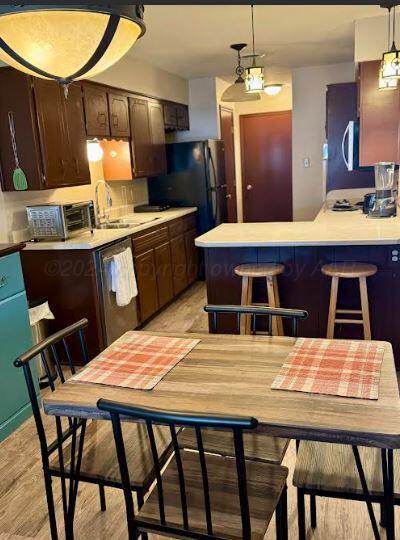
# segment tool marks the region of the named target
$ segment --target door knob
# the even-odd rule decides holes
[[[232,195],[231,194],[227,194],[226,197],[226,199],[231,199]]]
[[[249,183],[246,187],[246,188],[247,191],[251,191],[253,188],[254,187],[250,184]]]

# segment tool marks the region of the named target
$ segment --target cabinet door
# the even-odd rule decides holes
[[[69,144],[64,117],[64,98],[59,85],[55,82],[37,78],[33,78],[33,84],[39,132],[44,180],[45,186],[51,188],[59,187],[65,185],[68,172],[68,167],[67,158],[68,154],[67,149]]]
[[[125,96],[117,94],[108,94],[109,107],[110,121],[110,128],[111,136],[120,137],[130,137],[129,112],[128,98]]]
[[[187,278],[188,284],[193,283],[197,279],[198,275],[198,249],[195,245],[195,239],[197,236],[197,230],[193,229],[185,233],[185,247],[187,270]]]
[[[167,171],[166,150],[165,143],[165,133],[163,111],[161,103],[157,102],[149,101],[148,105],[149,109],[149,117],[151,133],[152,153],[152,174],[165,174]]]
[[[177,126],[177,108],[175,104],[169,103],[164,103],[163,107],[164,115],[164,123],[166,128],[170,128],[175,129]]]
[[[83,85],[86,126],[86,132],[88,136],[97,137],[109,136],[110,132],[108,106],[107,94],[106,89],[92,85]]]
[[[378,89],[378,79],[379,61],[361,62],[359,72],[360,98],[360,146],[359,161],[361,166],[370,166],[382,161],[399,162],[399,141],[400,95],[399,89],[388,90],[382,91]]]
[[[177,105],[176,110],[177,108],[177,125],[178,129],[183,130],[189,130],[189,122],[188,107],[184,105]]]
[[[133,172],[135,177],[144,177],[151,173],[152,169],[152,153],[151,134],[149,118],[148,102],[144,99],[134,98],[130,98],[129,101],[130,116],[131,138],[133,165]]]
[[[139,294],[139,301],[141,321],[142,322],[146,320],[158,310],[157,278],[156,275],[154,250],[152,249],[134,257],[135,269]]]
[[[87,152],[85,124],[82,91],[81,85],[77,84],[73,84],[69,86],[68,98],[64,102],[65,115],[69,144],[69,151],[66,157],[67,165],[67,181],[73,184],[90,184],[90,176]]]
[[[177,294],[183,290],[186,286],[188,282],[187,279],[187,268],[185,246],[185,238],[183,234],[171,239],[170,243],[171,249],[172,264],[173,272],[173,284],[174,294]]]
[[[172,266],[170,244],[168,242],[159,246],[154,249],[158,291],[158,299],[160,308],[170,301],[173,297],[173,289]]]
[[[32,345],[26,296],[25,291],[0,302],[0,338],[1,346],[0,369],[1,373],[0,382],[0,440],[16,427],[17,421],[12,422],[9,426],[2,427],[1,424],[14,416],[21,418],[19,423],[27,417],[20,411],[27,405],[29,400],[25,381],[22,369],[16,369],[13,365],[14,360]],[[33,367],[33,375],[36,372]]]

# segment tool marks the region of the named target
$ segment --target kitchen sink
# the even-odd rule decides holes
[[[129,228],[133,226],[129,223],[114,222],[110,222],[108,223],[104,223],[98,224],[96,228],[101,230],[110,229],[120,229]]]
[[[98,224],[96,228],[104,230],[111,229],[118,229],[131,228],[160,219],[159,217],[151,218],[131,218],[123,218],[119,220],[115,220],[108,222]]]

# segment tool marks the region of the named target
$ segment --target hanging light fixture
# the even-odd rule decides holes
[[[228,102],[242,102],[260,100],[260,95],[257,93],[252,93],[250,94],[246,92],[245,80],[243,79],[243,75],[245,70],[241,64],[241,51],[248,45],[243,43],[233,44],[230,46],[233,50],[237,51],[237,66],[235,71],[237,78],[234,83],[227,88],[223,93],[221,97],[221,101]]]
[[[283,87],[283,84],[277,83],[273,83],[275,84],[268,84],[264,86],[264,90],[266,94],[270,96],[274,96],[280,93]]]
[[[380,88],[384,81],[392,79],[400,79],[400,52],[397,48],[395,42],[395,34],[396,14],[395,10],[397,6],[393,6],[392,36],[392,45],[390,49],[383,54],[382,59],[379,76],[380,81]],[[387,5],[389,22],[388,37],[390,44],[390,16],[391,6]],[[389,49],[389,43],[387,48]]]
[[[8,5],[0,7],[0,60],[19,70],[34,76],[57,81],[66,88],[74,80],[93,77],[108,68],[122,57],[145,31],[143,19],[143,4],[119,5],[92,5]]]
[[[258,56],[255,52],[255,43],[254,20],[254,7],[255,6],[251,5],[252,36],[252,48],[253,46],[252,65],[246,69],[246,75],[245,79],[246,91],[249,93],[254,93],[263,91],[264,85],[264,70],[263,66],[257,65],[256,60]]]

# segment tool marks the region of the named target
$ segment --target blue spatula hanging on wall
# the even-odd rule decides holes
[[[28,186],[26,176],[24,172],[20,167],[17,149],[15,129],[13,113],[10,111],[8,114],[9,125],[11,138],[12,146],[15,162],[15,168],[13,172],[13,183],[15,190],[27,190]]]

